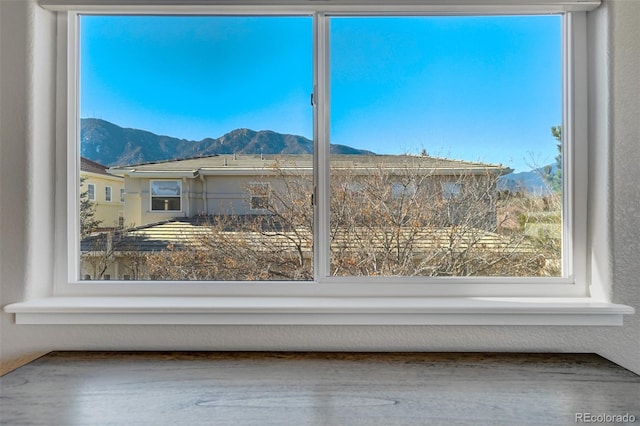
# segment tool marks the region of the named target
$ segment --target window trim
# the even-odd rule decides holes
[[[112,202],[113,198],[113,190],[111,186],[107,185],[105,187],[105,202]]]
[[[246,296],[238,297],[181,297],[173,298],[153,297],[62,297],[33,300],[6,306],[4,311],[15,314],[17,324],[35,324],[58,325],[70,324],[155,325],[417,325],[506,325],[623,326],[623,315],[634,314],[634,308],[624,305],[593,301],[583,298],[515,298],[507,299],[485,298],[415,298],[397,297],[375,298],[261,297]]]
[[[583,294],[571,299],[562,299],[544,284],[538,287],[547,287],[549,298],[543,299],[527,297],[519,298],[498,297],[470,298],[460,293],[448,299],[436,298],[433,292],[424,298],[398,297],[396,292],[383,298],[375,298],[369,293],[364,297],[338,297],[324,298],[320,292],[307,290],[310,297],[292,300],[288,292],[271,292],[272,299],[261,298],[256,286],[248,288],[243,284],[235,305],[229,308],[229,297],[203,297],[202,289],[187,285],[180,292],[159,282],[151,291],[143,286],[121,288],[120,292],[138,297],[113,297],[113,292],[105,293],[104,286],[75,286],[67,280],[74,270],[75,258],[65,254],[79,248],[79,241],[67,241],[67,228],[77,229],[77,215],[69,215],[67,211],[78,211],[78,196],[69,201],[66,194],[77,194],[79,163],[67,148],[67,142],[77,135],[77,123],[68,122],[75,112],[67,100],[67,77],[72,71],[77,52],[68,52],[67,14],[61,12],[58,17],[57,51],[56,132],[55,162],[57,170],[71,170],[77,180],[56,180],[54,243],[55,263],[53,296],[42,299],[30,298],[26,301],[5,306],[5,312],[14,314],[17,324],[232,324],[348,324],[372,325],[376,324],[501,325],[621,325],[623,314],[633,314],[634,308],[609,303],[604,288],[607,284],[595,277],[591,296]],[[447,7],[495,13],[506,8],[515,12],[526,10],[527,1],[535,3],[532,12],[590,10],[599,5],[599,1],[521,0],[494,0],[489,6],[470,0],[458,0],[456,4],[449,2]],[[105,0],[39,0],[42,5],[53,10],[66,11],[81,4],[87,5],[86,10],[105,11],[125,8],[130,12],[137,8],[142,13],[151,10],[140,5],[164,7],[168,14],[176,10],[167,6],[166,0],[115,0],[110,8],[104,6]],[[212,11],[204,6],[206,0],[185,0],[181,9]],[[158,297],[158,288],[167,289],[162,294],[190,294],[195,297]],[[370,3],[392,12],[399,7],[374,0]],[[282,3],[299,5],[302,1],[292,0]],[[586,92],[578,96],[578,101],[586,100]],[[252,0],[245,0],[246,5],[257,4]],[[343,312],[338,319],[332,312]],[[119,291],[117,282],[112,281],[115,290]],[[412,322],[407,322],[408,315],[413,315]],[[411,301],[416,305],[412,308],[406,304]],[[437,6],[437,1],[426,1]],[[586,75],[586,66],[580,73]],[[587,135],[584,127],[581,136]],[[578,197],[587,195],[579,192]]]
[[[586,277],[586,232],[573,232],[573,237],[579,236],[583,240],[576,243],[566,239],[567,243],[580,248],[580,253],[573,251],[575,257],[583,257],[576,265],[568,264],[581,275],[558,279],[493,277],[452,278],[448,277],[429,278],[430,284],[424,285],[424,277],[393,278],[374,281],[367,277],[331,277],[323,275],[323,268],[316,272],[316,280],[309,282],[269,282],[268,287],[262,283],[240,282],[187,283],[142,281],[133,284],[113,281],[107,286],[68,279],[77,275],[79,260],[67,255],[67,269],[56,276],[55,294],[60,296],[69,295],[125,296],[129,294],[187,296],[191,294],[271,296],[309,295],[339,297],[385,297],[401,294],[408,297],[541,297],[589,297],[588,284]],[[319,144],[318,140],[325,140],[328,133],[328,77],[327,72],[328,32],[327,17],[341,15],[402,14],[443,14],[444,8],[431,5],[418,5],[379,8],[375,6],[343,5],[297,6],[295,7],[248,7],[242,6],[204,7],[197,12],[210,14],[231,13],[239,15],[278,14],[308,15],[310,10],[314,10],[314,56],[318,59],[314,66],[314,117],[317,124],[314,134],[317,197],[328,201],[328,173],[318,164],[328,164],[329,155],[328,144]],[[568,89],[570,103],[579,105],[575,110],[565,106],[565,112],[571,110],[570,118],[580,125],[565,120],[567,170],[572,170],[575,181],[586,185],[586,167],[573,167],[567,160],[573,153],[572,133],[579,127],[581,135],[586,136],[586,67],[577,66],[565,59],[578,51],[581,65],[586,65],[586,13],[564,13],[565,32],[571,31],[570,44],[564,39],[564,67],[582,75],[572,76],[564,87],[578,85],[581,90]],[[75,153],[78,129],[76,88],[78,51],[75,23],[80,13],[150,13],[148,8],[115,6],[109,7],[82,8],[59,15],[59,30],[67,57],[61,68],[67,71],[58,102],[67,106],[68,131],[66,140],[73,145],[66,154],[69,165],[78,164]],[[318,244],[326,246],[328,236],[321,229],[327,229],[327,213],[316,215],[314,250],[315,265],[321,265],[329,260],[320,258]],[[555,12],[559,11],[549,5],[532,7],[521,5],[510,12],[516,14]],[[477,14],[476,8],[467,5],[448,8],[455,15]],[[152,10],[156,13],[172,14],[191,9],[166,7]],[[79,243],[71,237],[68,241],[68,253],[79,253]],[[484,13],[506,13],[502,5],[485,8]],[[572,199],[581,194],[586,194],[586,188],[579,191],[565,191],[565,197]],[[586,231],[586,217],[576,221],[568,220],[564,223],[577,223]],[[71,229],[77,229],[77,219],[71,217],[66,225]],[[77,211],[77,200],[68,200],[69,211]],[[585,215],[586,209],[571,209]],[[586,164],[586,153],[578,164]],[[583,173],[584,179],[577,179],[579,170]],[[69,193],[73,194],[75,189],[69,185]],[[581,201],[586,205],[586,196]]]
[[[96,201],[96,184],[90,183],[88,183],[87,186],[87,197],[89,201]]]
[[[595,9],[601,4],[601,0],[486,0],[482,1],[468,0],[340,0],[327,4],[310,4],[304,0],[284,0],[269,2],[262,0],[244,0],[237,2],[229,0],[61,0],[39,0],[40,6],[51,11],[64,12],[75,10],[96,13],[122,12],[143,14],[148,13],[161,13],[172,14],[179,12],[188,14],[229,13],[259,14],[306,13],[333,11],[352,13],[364,10],[384,14],[402,14],[419,12],[426,13],[507,14],[529,13],[530,14],[572,12],[585,12]]]
[[[178,179],[149,179],[149,213],[178,213],[183,212],[183,189],[182,180]],[[153,190],[153,183],[161,181],[169,181],[178,183],[179,191],[180,193],[178,197],[171,197],[174,198],[179,198],[180,204],[180,208],[176,210],[154,209],[153,206],[153,202],[154,196],[152,192]],[[156,198],[162,196],[155,196]]]

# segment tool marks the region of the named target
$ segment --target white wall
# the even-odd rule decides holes
[[[624,327],[355,326],[16,326],[10,315],[1,313],[0,358],[6,367],[20,359],[51,350],[347,350],[597,352],[640,374],[640,315],[626,316]],[[0,302],[2,306],[28,298],[47,295],[53,270],[52,209],[54,180],[64,178],[65,170],[54,170],[55,103],[53,99],[55,32],[53,15],[37,7],[34,0],[1,0],[0,5],[0,174]],[[590,52],[592,88],[591,132],[590,141],[598,157],[591,159],[590,240],[592,244],[592,277],[604,280],[614,302],[630,305],[640,311],[640,196],[638,192],[640,155],[640,110],[639,106],[640,40],[637,24],[640,20],[640,2],[633,0],[604,0],[604,6],[590,15]]]
[[[625,328],[609,330],[605,336],[598,336],[598,353],[618,363],[632,367],[635,372],[640,373],[640,314],[638,308],[640,304],[640,76],[640,0],[611,0],[607,2],[608,21],[613,30],[609,32],[609,44],[606,52],[601,52],[593,59],[602,64],[608,64],[609,81],[607,85],[609,97],[598,100],[602,103],[606,103],[608,110],[594,110],[590,121],[607,126],[606,139],[609,143],[608,161],[611,165],[609,184],[605,191],[611,197],[606,204],[609,208],[608,214],[611,233],[609,244],[610,248],[611,286],[609,290],[614,302],[624,301],[636,308],[636,315],[625,318]],[[603,231],[594,229],[594,233]]]

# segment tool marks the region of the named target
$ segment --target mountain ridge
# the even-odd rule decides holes
[[[81,119],[81,156],[108,167],[167,161],[225,154],[313,154],[313,141],[301,136],[280,133],[270,130],[255,131],[247,128],[235,129],[217,138],[205,138],[200,141],[194,141],[156,134],[145,130],[125,128],[101,119],[93,118]],[[498,189],[513,192],[523,191],[536,195],[548,195],[553,192],[543,177],[546,166],[536,170],[509,174],[499,178]],[[344,145],[331,144],[331,154],[376,155],[372,152]]]
[[[199,141],[195,141],[156,134],[145,130],[121,127],[105,120],[94,118],[83,118],[81,122],[80,136],[81,140],[81,156],[109,167],[188,158],[212,155],[227,154],[313,154],[313,141],[302,136],[280,133],[270,130],[257,131],[244,128],[233,130],[217,138],[205,138]],[[343,145],[331,144],[331,152],[335,154],[374,155],[373,152]]]
[[[549,173],[546,166],[529,171],[513,173],[511,173],[500,177],[496,188],[501,191],[518,192],[522,192],[536,196],[547,196],[553,194],[553,190],[550,185],[545,179],[545,175]],[[551,173],[554,173],[557,168],[555,165],[550,166]]]

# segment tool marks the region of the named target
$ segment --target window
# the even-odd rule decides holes
[[[84,238],[81,267],[101,257],[118,271],[132,263],[142,263],[133,280],[280,281],[310,280],[313,276],[313,228],[314,208],[310,201],[314,175],[313,110],[308,99],[313,87],[313,19],[309,16],[153,16],[88,14],[79,16],[80,83],[80,106],[81,150],[112,166],[107,172],[125,179],[125,218],[130,229],[103,238],[105,250],[97,251],[99,237]],[[90,137],[125,125],[132,136],[129,142]],[[147,120],[139,121],[133,103],[153,105]],[[105,84],[123,87],[124,99],[106,88]],[[98,118],[90,116],[92,111],[111,111]],[[162,110],[174,119],[159,120]],[[120,255],[109,257],[108,246]],[[127,68],[112,65],[125,60]],[[169,64],[165,73],[157,71]],[[272,199],[272,188],[279,193]]]
[[[81,241],[78,237],[79,218],[71,212],[78,210],[78,169],[73,167],[80,139],[78,74],[75,66],[83,62],[76,54],[82,28],[77,28],[78,13],[60,14],[58,21],[57,74],[70,76],[56,79],[60,98],[55,113],[63,122],[57,134],[69,133],[68,157],[62,156],[63,146],[56,150],[56,170],[71,170],[66,184],[56,179],[55,249],[56,255],[54,297],[43,302],[11,305],[5,311],[27,313],[18,318],[20,322],[56,320],[66,323],[193,324],[304,324],[319,323],[328,324],[549,324],[559,322],[568,325],[603,324],[595,318],[613,316],[588,314],[614,308],[618,314],[631,312],[609,303],[597,304],[597,297],[589,298],[587,270],[585,263],[587,236],[607,243],[585,226],[586,195],[586,109],[586,15],[580,12],[562,13],[567,10],[584,10],[594,6],[594,2],[532,2],[527,5],[525,0],[502,5],[465,2],[421,5],[374,2],[365,6],[355,6],[353,2],[286,2],[294,6],[270,6],[224,7],[203,6],[166,8],[146,5],[169,2],[154,1],[136,6],[96,6],[101,0],[85,0],[92,5],[88,14],[140,13],[146,15],[184,12],[189,15],[205,13],[226,15],[272,13],[301,14],[313,21],[314,58],[313,101],[314,105],[313,168],[300,166],[299,183],[312,171],[311,199],[300,197],[295,200],[312,206],[314,235],[318,237],[312,241],[314,267],[310,283],[294,277],[294,282],[255,283],[247,279],[226,283],[172,281],[139,283],[135,265],[108,272],[113,278],[126,271],[131,273],[132,281],[86,284],[77,282]],[[563,244],[565,268],[561,277],[433,277],[331,276],[329,269],[329,224],[328,203],[337,199],[331,190],[330,147],[330,98],[328,47],[330,18],[369,15],[442,15],[447,13],[475,15],[522,13],[561,14],[563,38],[563,103],[563,162],[569,166],[563,178],[564,197],[572,202],[563,204]],[[179,226],[186,223],[192,230],[207,231],[198,224],[226,217],[215,212],[231,211],[247,204],[245,184],[264,175],[264,169],[246,166],[241,183],[224,180],[233,161],[232,151],[226,153],[226,166],[222,154],[212,154],[221,164],[196,168],[172,167],[170,178],[160,177],[152,170],[142,170],[142,165],[152,165],[130,157],[131,162],[109,164],[109,175],[126,171],[127,199],[140,198],[140,216],[150,213],[150,180],[177,180],[183,182],[181,206],[185,216],[154,214],[158,225]],[[151,224],[141,225],[135,221],[136,211],[127,209],[126,216],[132,236],[147,242]],[[486,315],[484,309],[475,310],[487,301],[500,315]],[[66,9],[69,2],[46,0],[42,4]],[[538,303],[538,296],[564,296],[549,303]],[[446,159],[446,154],[427,146],[431,155]],[[566,295],[584,299],[581,304],[565,300]],[[595,86],[606,91],[606,77]],[[362,187],[362,198],[375,195]],[[216,175],[220,179],[214,184],[205,178]],[[338,317],[322,315],[332,312],[347,313]],[[309,91],[304,92],[305,105],[309,105]],[[508,310],[513,323],[503,320]],[[129,185],[131,175],[141,180]],[[351,110],[353,118],[358,116],[358,108]],[[37,247],[41,254],[53,250]],[[269,228],[272,234],[278,235],[278,228]],[[51,314],[48,306],[63,314]],[[606,229],[601,217],[595,220]],[[280,167],[278,172],[287,172],[287,167]],[[57,296],[96,296],[86,298]],[[548,320],[548,312],[557,314]],[[252,80],[243,76],[241,83]],[[64,207],[64,193],[69,204]],[[332,170],[339,164],[331,161]]]
[[[105,68],[109,48],[116,55],[144,56],[144,49],[157,53],[152,43],[172,43],[190,69],[189,78],[175,77],[181,73],[161,73],[158,81],[147,81],[145,91],[154,94],[153,87],[176,88],[162,94],[198,101],[191,113],[203,130],[199,135],[174,134],[179,140],[206,141],[168,159],[114,158],[109,173],[125,177],[127,223],[135,224],[123,237],[123,246],[157,235],[166,268],[133,273],[131,279],[181,281],[190,276],[203,281],[311,281],[331,286],[363,282],[382,286],[427,284],[438,291],[458,285],[505,283],[527,287],[533,278],[551,286],[575,283],[581,241],[574,229],[584,224],[569,201],[575,178],[565,166],[573,154],[574,118],[567,122],[568,91],[574,90],[567,65],[570,14],[450,16],[420,12],[382,16],[362,9],[355,13],[325,11],[311,16],[265,16],[79,15],[81,111],[110,108],[96,83],[101,78],[134,81],[145,73],[143,67]],[[209,35],[205,48],[224,53],[244,45],[264,66],[233,62],[233,56],[199,54],[192,64],[181,38],[195,29]],[[170,134],[152,127],[163,120],[141,118],[139,124],[128,123],[120,114],[121,124],[129,129]],[[188,253],[203,262],[195,275],[173,262]],[[258,39],[302,41],[295,55],[286,43],[267,43],[277,49],[256,48]],[[138,55],[121,49],[132,37],[137,39]],[[204,260],[200,247],[226,250]],[[536,241],[533,230],[545,222],[545,236]],[[115,24],[121,26],[120,36],[106,40]],[[184,102],[165,102],[163,115]],[[82,123],[101,124],[82,111]],[[159,64],[168,60],[159,55],[143,62]],[[218,131],[205,130],[204,121],[217,123]],[[527,164],[531,146],[542,147]],[[225,91],[218,89],[214,80],[225,81]],[[521,184],[536,180],[535,191]],[[214,116],[201,117],[211,104]],[[234,27],[228,38],[216,36]],[[144,214],[165,213],[161,220]],[[170,275],[181,267],[185,275]],[[271,92],[271,83],[283,85]],[[171,226],[173,234],[161,234]],[[91,54],[100,45],[100,55]]]
[[[544,203],[533,193],[546,187],[545,181],[537,188],[525,188],[528,206],[509,189],[500,203],[494,202],[500,186],[515,172],[536,174],[527,163],[527,151],[554,153],[552,127],[562,122],[562,21],[560,16],[350,16],[330,17],[329,45],[330,131],[332,142],[346,144],[358,140],[358,148],[379,154],[375,157],[354,160],[350,166],[341,156],[333,155],[329,165],[333,199],[329,228],[333,237],[329,269],[334,276],[562,276],[561,190],[548,194],[557,221],[556,234],[543,241],[528,239],[514,222],[501,220],[508,212],[515,215],[546,209]],[[365,188],[365,197],[359,202],[338,192],[344,181],[359,181]],[[531,256],[544,258],[544,266],[536,265]],[[547,149],[540,151],[540,140],[547,140]],[[440,199],[439,181],[443,187],[445,200]],[[462,198],[461,187],[470,188]],[[510,122],[508,131],[503,125],[505,120]],[[552,180],[540,173],[541,180]],[[506,132],[495,135],[500,127]]]
[[[250,203],[251,209],[256,210],[261,210],[269,208],[269,183],[254,183],[249,184],[250,198]]]
[[[396,199],[401,198],[408,198],[412,197],[416,194],[417,190],[414,180],[409,180],[402,182],[397,182],[393,183],[391,190],[391,194],[392,198]]]
[[[93,201],[97,200],[96,199],[95,192],[96,194],[95,188],[95,184],[93,184],[89,183],[88,185],[87,183],[87,196],[88,200]]]
[[[112,200],[112,187],[108,186],[106,186],[105,189],[105,201],[107,202],[111,202]]]
[[[455,199],[460,196],[463,189],[463,185],[459,183],[453,182],[442,182],[443,197],[448,200]]]
[[[150,183],[151,205],[151,211],[181,211],[181,193],[182,185],[181,181],[167,180],[152,180]]]
[[[119,192],[120,192],[120,202],[123,203],[125,202],[125,192],[124,188],[121,188]]]

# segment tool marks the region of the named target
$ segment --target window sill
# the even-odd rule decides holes
[[[528,325],[599,326],[619,326],[623,324],[623,315],[633,314],[636,310],[629,306],[598,301],[587,298],[440,298],[310,297],[53,297],[6,305],[5,312],[15,314],[16,324],[60,324],[163,325]]]

